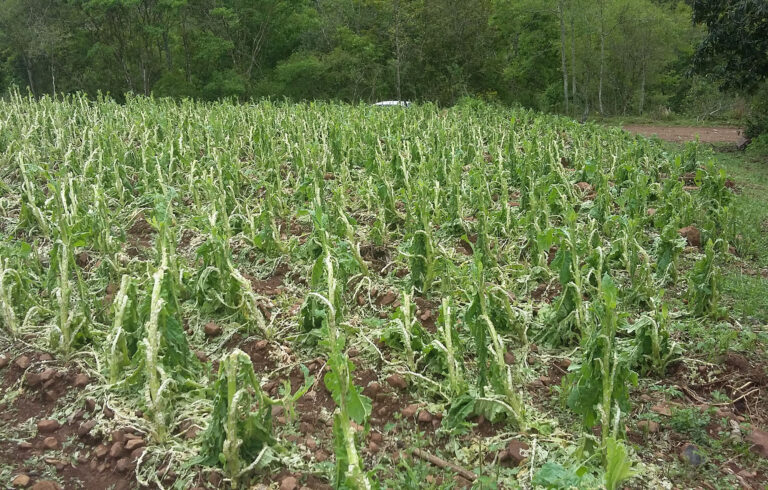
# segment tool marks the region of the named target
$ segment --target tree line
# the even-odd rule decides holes
[[[700,109],[702,93],[720,97],[715,85],[702,76],[689,76],[690,66],[705,29],[692,21],[692,6],[680,0],[361,0],[0,0],[0,88],[25,85],[35,96],[79,91],[108,93],[119,100],[126,93],[208,99],[227,97],[287,97],[296,100],[326,98],[355,102],[388,99],[427,100],[448,105],[467,95],[584,117],[588,114],[640,114],[663,109],[681,112]]]

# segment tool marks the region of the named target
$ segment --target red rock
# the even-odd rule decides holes
[[[223,329],[214,322],[208,322],[204,327],[204,331],[206,336],[211,337],[215,337],[221,335]]]
[[[657,404],[652,407],[651,410],[652,411],[661,415],[667,416],[671,416],[671,412],[670,408],[666,405],[662,404]]]
[[[515,362],[515,357],[513,353],[509,351],[506,351],[504,355],[504,360],[507,365],[513,365]]]
[[[389,290],[386,294],[378,299],[378,304],[381,306],[387,306],[393,303],[394,303],[397,298],[397,296],[394,292],[390,291]]]
[[[129,460],[128,458],[122,458],[117,461],[116,468],[116,470],[122,473],[128,472],[128,471],[132,469],[132,465]]]
[[[295,477],[291,476],[287,476],[281,480],[280,485],[280,490],[298,490],[298,481]]]
[[[103,444],[98,446],[97,446],[95,450],[94,451],[94,456],[97,458],[102,458],[106,456],[109,452],[109,448],[105,445]]]
[[[110,447],[109,454],[111,458],[116,458],[120,457],[123,453],[125,448],[124,444],[121,442],[116,442]]]
[[[407,406],[401,410],[401,415],[405,418],[409,419],[414,417],[419,408],[419,404],[412,404]]]
[[[701,244],[701,233],[696,227],[692,226],[688,226],[678,230],[678,233],[687,240],[688,244],[694,247],[699,247]]]
[[[61,490],[61,487],[55,482],[48,480],[41,480],[36,483],[30,487],[30,490]]]
[[[43,433],[50,433],[54,432],[59,429],[60,425],[58,421],[54,419],[45,419],[47,420],[42,420],[37,423],[38,432]]]
[[[506,450],[507,456],[511,462],[513,462],[515,466],[519,466],[526,457],[523,453],[523,451],[527,451],[529,449],[529,445],[527,443],[514,439],[509,442]]]
[[[387,377],[387,381],[393,388],[400,389],[404,389],[408,386],[405,378],[398,374],[394,374]]]
[[[645,433],[657,433],[659,430],[659,423],[654,421],[646,420],[642,420],[637,423],[638,429]]]
[[[16,366],[20,369],[25,370],[30,366],[31,362],[28,356],[19,356],[15,361]]]
[[[145,442],[143,439],[137,438],[139,439],[134,439],[128,440],[125,444],[125,449],[129,451],[133,451],[138,448],[143,447],[145,446]]]
[[[768,459],[768,432],[763,431],[758,429],[754,429],[747,437],[747,439],[752,445],[751,450],[762,457]]]
[[[16,488],[25,488],[29,485],[30,481],[30,477],[25,474],[18,474],[11,480],[11,485]]]

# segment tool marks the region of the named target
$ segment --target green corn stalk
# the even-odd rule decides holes
[[[671,339],[668,327],[668,309],[661,299],[665,293],[661,290],[657,299],[652,297],[651,301],[653,316],[644,315],[640,318],[630,327],[629,331],[635,333],[635,346],[637,350],[636,361],[644,372],[652,372],[658,376],[663,376],[667,368],[680,354],[679,346]]]
[[[271,408],[276,402],[268,397],[261,389],[260,384],[254,372],[252,362],[248,354],[236,349],[223,358],[219,366],[219,375],[213,389],[214,397],[214,407],[208,427],[202,436],[202,450],[195,462],[210,466],[220,464],[235,489],[248,484],[244,481],[247,474],[257,469],[263,468],[275,459],[274,448],[276,441],[272,433],[272,421]]]
[[[462,364],[460,357],[461,349],[460,338],[455,326],[449,297],[443,297],[438,322],[441,326],[440,330],[442,341],[436,339],[432,342],[445,354],[448,368],[448,375],[450,391],[453,396],[458,396],[466,392],[466,382],[464,378]]]
[[[9,263],[9,259],[5,258],[0,261],[0,317],[2,318],[5,329],[9,332],[11,336],[15,336],[18,331],[18,324],[14,307],[15,302],[13,292],[14,288],[20,288],[22,284],[21,278],[18,272],[10,267]]]
[[[167,376],[159,360],[162,338],[162,334],[159,329],[159,320],[166,301],[161,296],[165,276],[168,266],[167,255],[164,250],[161,265],[153,275],[153,287],[150,306],[150,318],[146,325],[146,336],[143,340],[145,351],[145,367],[148,378],[147,389],[147,401],[150,408],[150,412],[154,419],[153,436],[157,442],[164,442],[168,434],[167,429],[168,393],[171,381]]]
[[[629,411],[629,384],[637,384],[637,375],[630,370],[628,361],[622,357],[617,347],[615,338],[618,325],[618,315],[616,311],[618,298],[618,290],[611,277],[606,274],[601,280],[598,291],[599,303],[593,308],[599,325],[582,339],[582,359],[564,382],[568,393],[567,405],[577,413],[581,415],[584,426],[590,430],[599,420],[601,427],[601,446],[605,458],[608,438],[617,436],[622,413]]]
[[[705,246],[705,256],[695,263],[689,275],[688,297],[689,301],[689,307],[693,315],[700,316],[711,314],[716,312],[719,299],[719,272],[716,266],[715,260],[715,245],[710,239]],[[722,240],[717,240],[719,245]]]
[[[131,287],[131,281],[130,276],[124,275],[121,280],[121,285],[115,297],[114,302],[115,314],[110,337],[108,340],[110,354],[108,358],[109,374],[109,381],[113,384],[117,382],[122,368],[130,362],[130,355],[128,349],[126,337],[126,333],[123,327],[129,304],[132,300],[129,295],[129,291]]]
[[[339,409],[334,416],[334,445],[336,456],[336,487],[341,488],[354,488],[371,489],[371,483],[363,469],[361,460],[357,450],[351,423],[353,419],[358,424],[365,424],[371,410],[371,400],[360,394],[358,389],[354,384],[351,372],[354,367],[343,350],[345,341],[336,321],[336,291],[337,287],[330,250],[326,248],[324,252],[324,260],[328,289],[327,298],[315,292],[311,293],[327,306],[328,312],[326,318],[327,334],[326,343],[329,349],[328,365],[330,369],[323,379]]]

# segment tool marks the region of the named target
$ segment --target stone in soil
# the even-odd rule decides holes
[[[95,450],[94,451],[94,456],[97,458],[102,458],[108,454],[109,453],[109,449],[110,448],[103,444],[98,446],[97,446]]]
[[[393,388],[400,389],[404,389],[408,386],[405,378],[398,374],[395,374],[388,376],[387,381]]]
[[[401,410],[401,415],[405,418],[409,419],[413,417],[419,409],[419,405],[417,404],[412,404],[407,406]]]
[[[45,419],[47,420],[42,420],[37,423],[38,432],[43,433],[50,433],[54,432],[59,429],[60,425],[58,421],[54,419]]]
[[[431,413],[427,410],[423,410],[419,413],[418,420],[421,423],[427,423],[431,422],[433,418]]]
[[[382,306],[387,306],[393,303],[394,303],[397,298],[397,295],[393,292],[392,291],[388,291],[387,293],[378,300],[379,305]]]
[[[16,488],[25,488],[29,485],[30,481],[30,477],[25,474],[18,474],[11,480],[11,485]]]
[[[509,351],[508,351],[504,353],[504,360],[507,365],[513,365],[515,362],[515,357],[513,353]]]
[[[688,244],[694,247],[699,247],[701,244],[701,233],[696,227],[692,226],[688,226],[678,230],[678,232],[681,236],[687,240]]]
[[[139,438],[140,439],[134,439],[128,440],[125,444],[125,449],[129,451],[132,451],[138,448],[145,446],[145,442],[144,440]]]
[[[77,387],[84,387],[88,385],[90,381],[89,377],[82,373],[80,373],[75,376],[74,382],[74,386]]]
[[[705,461],[699,449],[695,445],[691,444],[686,444],[682,449],[680,453],[680,458],[683,462],[696,467],[701,465]]]
[[[61,490],[61,487],[55,482],[48,480],[41,480],[36,483],[30,487],[30,490]]]
[[[651,410],[652,411],[658,414],[666,416],[671,416],[671,411],[670,409],[667,405],[663,404],[657,404],[652,407]]]
[[[215,337],[221,335],[222,329],[220,326],[213,322],[208,322],[204,327],[204,331],[206,336],[211,337]]]
[[[376,444],[381,444],[383,441],[383,436],[381,433],[377,432],[372,432],[371,431],[370,436],[371,441],[378,443]]]
[[[131,468],[131,464],[128,458],[122,458],[117,461],[116,467],[117,471],[124,473],[129,471]]]
[[[111,458],[116,458],[120,457],[123,453],[125,448],[124,444],[121,442],[116,442],[110,447],[109,454]]]
[[[55,437],[49,436],[50,437],[46,437],[43,441],[43,445],[46,449],[53,450],[57,448],[58,448],[58,441]]]
[[[363,394],[370,397],[374,397],[381,392],[381,384],[376,381],[371,381],[363,391]]]
[[[646,420],[641,420],[636,424],[639,430],[645,433],[657,433],[659,430],[659,423],[654,421]]]
[[[291,476],[287,476],[281,480],[280,486],[280,490],[294,490],[298,489],[298,481],[295,477]]]
[[[747,440],[751,443],[751,450],[762,457],[768,459],[768,432],[763,431],[758,429],[755,429],[747,436]]]
[[[509,443],[506,449],[500,456],[500,460],[510,462],[515,466],[519,466],[524,461],[526,457],[522,452],[530,449],[529,445],[527,443],[513,439]]]
[[[371,454],[375,454],[379,452],[380,451],[380,447],[375,443],[376,442],[370,441],[368,445],[368,450]]]
[[[20,369],[25,370],[30,366],[31,362],[29,357],[24,355],[17,358],[15,361],[16,366]]]

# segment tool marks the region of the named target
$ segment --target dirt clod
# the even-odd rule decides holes
[[[30,366],[31,362],[29,357],[25,355],[18,357],[15,361],[16,366],[21,370],[25,370]]]
[[[54,419],[45,419],[47,420],[42,420],[37,423],[38,432],[43,433],[50,433],[54,432],[59,429],[60,425],[58,421]]]
[[[90,382],[90,379],[86,374],[80,373],[75,376],[74,383],[73,383],[75,387],[83,387],[87,386]]]
[[[768,459],[768,432],[757,429],[755,429],[747,436],[747,440],[751,443],[751,450],[762,457]]]
[[[61,487],[55,482],[48,480],[41,480],[36,483],[30,487],[30,490],[61,490]]]
[[[214,322],[208,322],[204,327],[204,332],[207,337],[216,337],[222,334],[222,328]]]
[[[25,474],[18,474],[11,480],[11,485],[16,488],[25,488],[29,485],[30,481],[30,477]]]
[[[427,423],[431,422],[433,418],[431,413],[429,411],[425,410],[421,410],[418,417],[418,422],[423,423]]]
[[[0,369],[1,369],[7,366],[9,363],[10,362],[8,357],[4,355],[0,355]]]
[[[419,408],[419,404],[412,404],[407,406],[401,410],[401,414],[404,418],[409,419],[414,417]]]
[[[394,374],[387,377],[387,382],[394,388],[403,390],[406,389],[407,385],[405,378],[398,374]]]
[[[281,480],[280,485],[280,490],[294,490],[298,489],[298,480],[293,476],[287,476]]]
[[[51,450],[57,449],[59,445],[58,441],[55,437],[51,436],[47,437],[43,440],[43,445],[46,449]]]
[[[696,227],[692,226],[688,226],[678,230],[678,232],[682,237],[686,239],[689,245],[695,247],[699,247],[701,244],[701,233]]]
[[[645,433],[657,433],[659,430],[659,423],[654,421],[646,420],[642,420],[637,423],[638,429]]]
[[[125,447],[124,443],[120,442],[115,442],[110,448],[109,453],[110,457],[114,459],[119,458],[123,453],[125,449]]]
[[[526,457],[522,452],[530,449],[529,445],[525,442],[514,439],[509,442],[506,450],[507,460],[513,464],[514,466],[518,466],[524,461]]]

